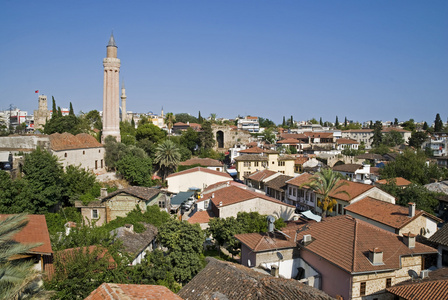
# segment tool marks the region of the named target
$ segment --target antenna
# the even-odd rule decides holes
[[[419,276],[416,271],[415,271],[411,269],[411,270],[408,271],[408,275],[412,278],[412,280],[418,279],[419,277]]]

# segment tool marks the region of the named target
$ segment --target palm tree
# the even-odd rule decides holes
[[[163,181],[165,181],[166,175],[171,172],[176,170],[181,158],[181,155],[178,148],[176,144],[170,140],[166,140],[160,144],[156,149],[156,153],[155,157],[154,162],[159,165],[159,169],[162,171],[162,175]]]
[[[336,195],[339,194],[343,194],[350,195],[345,191],[339,189],[349,183],[340,180],[341,178],[340,173],[334,172],[330,169],[322,169],[321,171],[316,173],[310,178],[310,182],[303,185],[309,188],[316,193],[320,195],[317,204],[323,211],[322,215],[325,217],[328,212],[332,212],[334,206],[338,203],[334,198],[330,197],[330,194]]]
[[[170,136],[171,134],[171,130],[173,126],[176,119],[174,114],[170,112],[166,114],[165,119],[164,121],[168,128],[168,132]]]
[[[14,235],[16,234],[24,228],[28,222],[26,215],[22,214],[18,215],[12,215],[1,220],[0,221],[0,292],[1,290],[0,299],[14,299],[21,293],[30,282],[36,278],[37,273],[33,268],[33,264],[31,260],[25,261],[18,259],[13,259],[19,255],[27,253],[30,249],[34,248],[40,244],[21,244],[13,240]]]

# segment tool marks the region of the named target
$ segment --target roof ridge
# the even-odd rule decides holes
[[[357,247],[356,248],[357,243],[357,239],[358,225],[358,220],[355,218],[353,218],[354,224],[354,230],[353,247],[353,254],[352,252],[353,257],[352,261],[351,272],[354,272],[354,267],[356,263],[357,259],[356,253]]]

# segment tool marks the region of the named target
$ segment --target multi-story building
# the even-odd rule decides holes
[[[238,118],[237,128],[239,129],[246,130],[250,132],[259,132],[260,130],[259,124],[258,117],[251,116],[247,116],[247,117],[239,119]]]
[[[423,148],[428,148],[432,151],[432,155],[436,157],[447,156],[448,156],[448,134],[446,133],[434,133],[432,137],[425,143],[424,142]]]
[[[374,134],[374,130],[372,129],[356,129],[354,130],[348,130],[342,131],[342,138],[345,138],[354,140],[361,144],[362,143],[366,144],[365,145],[366,149],[371,149],[372,138]],[[410,137],[411,137],[411,132],[400,128],[392,127],[385,127],[387,128],[383,128],[382,133],[383,135],[389,132],[394,131],[398,132],[401,134],[404,141],[406,143],[408,142]]]
[[[272,171],[281,173],[285,175],[294,176],[294,165],[295,157],[290,156],[286,155],[279,155],[279,152],[271,150],[268,150],[263,153],[259,154],[247,154],[239,156],[235,158],[237,174],[237,178],[244,181],[244,177],[254,172],[261,170],[268,169]]]

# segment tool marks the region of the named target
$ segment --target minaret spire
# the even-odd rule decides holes
[[[114,39],[113,32],[112,32],[110,37],[109,42],[107,46],[108,47],[112,47],[110,46],[115,47],[117,48],[117,46]]]

